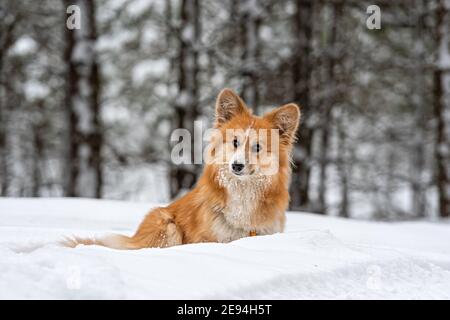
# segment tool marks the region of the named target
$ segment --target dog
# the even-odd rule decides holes
[[[254,115],[241,98],[230,89],[223,89],[216,99],[214,128],[216,133],[212,135],[208,149],[208,159],[201,176],[193,189],[166,207],[155,208],[144,218],[134,235],[130,237],[124,235],[112,234],[99,239],[90,239],[74,237],[64,239],[63,246],[74,247],[79,244],[104,246],[116,249],[164,248],[184,244],[207,242],[225,243],[245,237],[259,235],[268,235],[284,231],[285,214],[289,201],[289,187],[291,172],[291,155],[301,115],[299,107],[293,103],[276,108],[260,117]]]

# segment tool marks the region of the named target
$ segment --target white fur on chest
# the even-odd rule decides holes
[[[243,181],[230,177],[228,172],[224,169],[219,172],[219,183],[227,189],[227,204],[216,217],[213,224],[213,231],[219,242],[228,242],[249,236],[250,231],[256,231],[258,235],[267,234],[272,234],[281,231],[282,227],[275,222],[273,226],[267,226],[263,227],[252,224],[252,217],[258,214],[257,211],[265,188],[269,182],[266,177],[261,177],[254,179],[250,179]]]

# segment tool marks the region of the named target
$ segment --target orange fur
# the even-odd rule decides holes
[[[202,175],[194,188],[188,193],[168,206],[154,209],[144,219],[133,236],[112,235],[99,239],[69,238],[62,243],[72,248],[78,244],[93,245],[101,245],[117,249],[133,249],[157,247],[163,248],[183,244],[205,242],[228,242],[245,236],[271,234],[284,231],[285,213],[289,200],[288,189],[291,171],[290,166],[290,156],[300,116],[299,108],[293,103],[276,109],[261,117],[254,116],[241,99],[229,89],[224,89],[217,98],[215,127],[220,130],[225,141],[220,142],[219,147],[233,154],[234,150],[226,135],[226,129],[245,129],[252,128],[256,131],[263,129],[280,129],[279,137],[280,141],[278,150],[272,150],[269,141],[263,146],[268,149],[273,161],[278,161],[279,170],[276,174],[269,176],[253,174],[243,179],[234,178],[225,164],[210,163],[206,164]],[[253,171],[261,170],[262,166],[257,163],[248,168]],[[252,141],[248,137],[248,145]],[[247,150],[252,146],[246,145]],[[219,156],[213,154],[213,158]]]

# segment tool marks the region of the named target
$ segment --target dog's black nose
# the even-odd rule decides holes
[[[244,166],[245,165],[240,163],[234,162],[232,165],[232,169],[235,173],[239,173],[243,170]]]

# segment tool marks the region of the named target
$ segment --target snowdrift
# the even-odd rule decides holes
[[[214,298],[237,299],[245,298],[256,299],[450,299],[450,224],[429,222],[382,223],[348,220],[302,213],[288,213],[286,233],[246,238],[226,244],[211,243],[187,245],[163,249],[146,249],[135,251],[120,251],[94,246],[71,249],[59,247],[51,243],[63,236],[74,234],[88,236],[111,232],[131,234],[143,217],[154,205],[142,203],[129,203],[116,201],[73,199],[14,199],[2,198],[0,204],[0,298],[55,299],[210,299]]]

